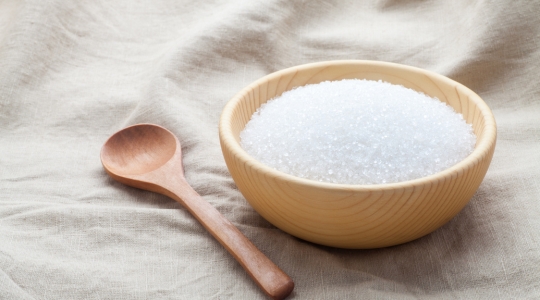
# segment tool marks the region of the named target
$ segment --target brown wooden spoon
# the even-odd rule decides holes
[[[187,182],[184,176],[180,142],[171,132],[164,128],[153,124],[138,124],[126,128],[112,135],[103,146],[101,152],[101,161],[106,171],[113,179],[130,186],[163,194],[179,202],[228,250],[266,294],[274,299],[282,299],[288,296],[294,288],[294,284],[290,277],[280,269],[261,252],[229,221],[199,195]]]

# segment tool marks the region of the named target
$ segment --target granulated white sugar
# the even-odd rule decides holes
[[[375,184],[399,182],[427,176],[448,168],[461,161],[473,151],[476,141],[471,125],[466,123],[461,114],[456,113],[451,107],[438,100],[404,87],[380,81],[358,80],[341,80],[303,86],[284,93],[261,106],[254,114],[240,135],[242,148],[260,162],[278,170],[295,176],[318,181],[347,184]]]

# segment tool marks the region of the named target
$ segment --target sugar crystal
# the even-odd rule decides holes
[[[461,114],[457,113],[447,104],[405,87],[380,81],[350,79],[338,81],[329,81],[299,87],[286,92],[262,105],[253,115],[240,135],[242,149],[257,160],[275,169],[295,176],[318,181],[347,184],[375,184],[399,182],[423,177],[442,171],[461,161],[473,151],[476,141],[471,125],[467,124]]]

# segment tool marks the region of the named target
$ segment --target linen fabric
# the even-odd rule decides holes
[[[332,1],[231,0],[227,1],[140,0],[90,1],[45,0],[0,0],[0,299],[266,299],[239,264],[181,205],[164,196],[127,187],[111,179],[102,168],[99,157],[101,146],[111,134],[131,124],[154,123],[170,129],[181,140],[186,178],[190,184],[295,281],[296,287],[289,299],[540,299],[540,86],[537,81],[540,64],[540,1]],[[241,89],[264,75],[299,64],[340,59],[359,59],[389,61],[419,67],[445,75],[471,88],[491,107],[498,125],[498,140],[492,164],[480,188],[462,212],[435,232],[410,243],[382,249],[344,250],[309,243],[282,232],[263,219],[245,200],[232,181],[222,156],[218,136],[218,123],[222,107]]]

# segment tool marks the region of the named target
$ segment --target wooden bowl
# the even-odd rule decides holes
[[[481,98],[468,88],[446,77],[414,67],[384,62],[351,60],[323,62],[303,65],[282,70],[266,76],[249,85],[232,98],[224,108],[220,119],[219,132],[221,147],[228,169],[239,190],[258,213],[275,226],[297,237],[314,243],[341,248],[373,248],[390,246],[411,241],[432,232],[453,218],[468,202],[478,188],[486,173],[492,158],[496,141],[496,124],[491,111]],[[386,81],[404,86],[437,98],[451,106],[465,117],[466,122],[471,124],[478,139],[473,153],[457,164],[439,173],[418,179],[390,184],[354,185],[323,183],[293,176],[273,169],[259,162],[245,152],[239,144],[239,135],[257,108],[267,101],[295,87],[330,80],[352,79],[354,78]]]

